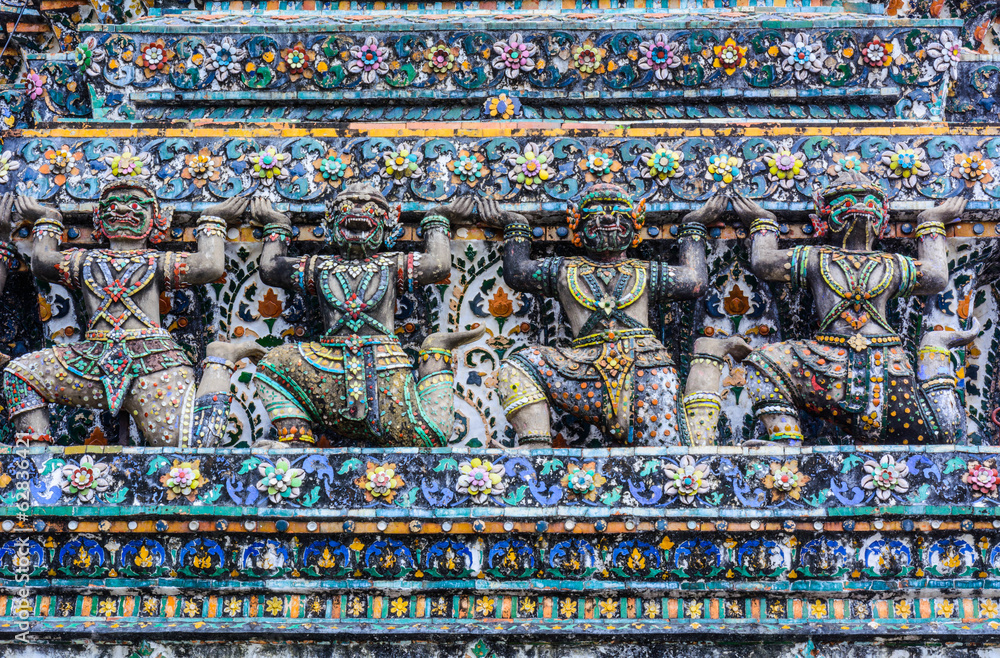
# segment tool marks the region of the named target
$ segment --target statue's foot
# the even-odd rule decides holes
[[[214,357],[224,359],[235,363],[242,359],[246,358],[255,363],[261,359],[267,351],[253,340],[246,340],[234,343],[223,341],[214,341],[207,345],[206,350],[206,356]]]
[[[745,359],[752,351],[750,345],[740,336],[732,336],[725,338],[715,338],[701,337],[696,340],[694,346],[694,353],[714,356],[720,358],[730,356],[738,363]]]
[[[0,353],[0,369],[1,371],[12,358],[1,352]]]
[[[421,349],[440,349],[451,350],[468,343],[474,342],[484,335],[486,330],[485,326],[480,326],[468,331],[448,332],[440,332],[429,335],[422,343]]]
[[[299,441],[279,441],[268,439],[259,439],[252,444],[251,448],[255,450],[276,450],[291,449],[312,448],[316,446],[307,442]]]
[[[929,348],[953,349],[970,344],[979,334],[981,329],[980,324],[977,318],[973,318],[973,326],[968,330],[951,330],[931,331],[924,335],[920,344],[920,348],[930,347]]]

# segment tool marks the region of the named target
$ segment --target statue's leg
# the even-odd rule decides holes
[[[307,407],[311,405],[308,388],[311,384],[298,382],[296,376],[298,369],[307,367],[295,345],[286,345],[271,350],[259,364],[253,380],[259,397],[263,402],[279,440],[259,439],[254,444],[254,448],[300,448],[313,446],[316,442],[313,432],[313,419],[318,415]],[[315,390],[314,394],[321,397],[329,391]]]
[[[725,356],[731,355],[736,362],[741,362],[752,350],[743,338],[737,336],[724,339],[716,339],[703,337],[696,340],[682,405],[691,445],[700,446],[716,445],[718,435],[718,423],[721,407],[720,380]]]
[[[979,333],[978,319],[969,331],[938,331],[928,332],[922,339],[918,353],[917,372],[916,380],[927,398],[939,427],[939,441],[945,443],[963,442],[966,437],[967,417],[958,397],[956,376],[951,360],[951,354],[953,349],[970,343]]]
[[[518,440],[518,447],[526,448],[549,447],[552,443],[550,424],[550,412],[547,397],[543,389],[529,373],[517,362],[506,360],[501,363],[498,375],[498,384],[497,388],[500,401],[508,420],[514,429]]]
[[[4,397],[18,440],[52,443],[48,403],[77,407],[107,409],[103,386],[99,381],[82,378],[68,371],[56,357],[54,349],[50,348],[22,356],[9,363],[3,374],[3,387]]]
[[[177,447],[186,445],[181,440],[191,438],[196,378],[194,368],[187,366],[178,366],[137,377],[132,384],[122,406],[122,411],[130,416],[135,423],[146,445],[157,447]]]
[[[801,445],[803,437],[797,409],[792,398],[791,393],[781,381],[777,366],[761,356],[760,352],[754,352],[747,359],[747,381],[746,390],[752,402],[755,415],[763,423],[770,441],[792,446]]]
[[[469,331],[430,334],[424,341],[418,356],[418,379],[416,385],[416,399],[404,401],[410,413],[416,413],[420,418],[413,419],[419,427],[425,421],[430,427],[420,433],[428,433],[423,439],[433,445],[443,446],[447,444],[452,433],[454,422],[454,372],[452,368],[452,352],[456,347],[475,341],[485,333],[485,326]],[[409,392],[408,386],[404,391]]]
[[[195,396],[191,435],[182,436],[182,445],[190,446],[207,447],[218,445],[225,430],[232,398],[231,378],[237,362],[245,358],[258,361],[265,353],[264,349],[252,341],[234,343],[215,341],[206,346],[206,357],[203,362],[203,375]]]

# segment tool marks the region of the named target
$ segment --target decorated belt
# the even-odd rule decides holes
[[[655,337],[655,333],[650,328],[632,328],[634,329],[615,330],[611,330],[599,332],[576,338],[572,342],[572,347],[577,348],[588,347],[631,338],[650,337]]]
[[[859,333],[853,335],[849,335],[832,333],[820,333],[815,336],[815,340],[819,343],[838,346],[848,346],[858,352],[860,352],[870,347],[880,347],[901,345],[902,341],[900,337],[894,334],[876,335],[866,335]]]
[[[346,335],[323,336],[319,338],[320,344],[344,347],[356,347],[370,345],[394,345],[399,344],[398,338],[393,335],[367,335],[363,336],[355,334],[350,335]]]
[[[171,338],[170,332],[162,328],[148,328],[144,329],[123,329],[101,330],[89,330],[85,332],[85,340],[97,342],[115,342],[123,340],[128,340],[150,338]]]

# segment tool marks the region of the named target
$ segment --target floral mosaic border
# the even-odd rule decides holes
[[[778,596],[694,597],[689,598],[620,596],[516,596],[488,593],[434,597],[347,593],[336,596],[269,594],[146,596],[32,596],[18,604],[31,612],[27,620],[31,633],[92,634],[97,623],[104,637],[182,632],[194,636],[215,633],[271,633],[280,635],[383,634],[398,636],[434,633],[471,634],[475,637],[532,634],[557,635],[584,631],[588,636],[714,634],[788,635],[791,629],[812,635],[869,636],[896,633],[911,635],[968,635],[997,632],[997,599],[988,597],[932,597],[853,600],[849,599]],[[13,619],[14,598],[0,596],[0,620]],[[480,639],[470,655],[483,655],[490,649]],[[10,630],[0,625],[0,636]]]
[[[113,508],[117,517],[130,507],[136,515],[154,505],[185,514],[206,506],[226,516],[285,511],[286,515],[365,518],[536,517],[538,509],[597,518],[628,513],[643,516],[696,516],[710,518],[740,518],[750,512],[761,517],[836,516],[838,509],[888,509],[893,513],[944,505],[944,514],[996,515],[1000,497],[996,455],[1000,449],[939,447],[925,451],[849,449],[760,450],[733,448],[702,450],[674,448],[597,451],[560,450],[521,452],[446,450],[435,452],[336,449],[317,452],[260,453],[235,449],[180,451],[135,448],[83,450],[55,448],[31,454],[30,504],[35,515],[99,515]],[[0,500],[12,517],[18,489],[14,467],[18,456],[10,452],[0,455]]]
[[[596,182],[615,182],[629,187],[635,196],[648,199],[651,210],[684,209],[729,186],[776,208],[811,209],[813,184],[824,184],[843,170],[854,169],[881,180],[897,208],[926,207],[930,200],[966,194],[973,209],[1000,207],[1000,137],[992,130],[953,130],[951,134],[909,135],[883,127],[878,134],[843,135],[823,126],[797,130],[745,126],[725,136],[705,136],[702,130],[643,124],[606,132],[600,128],[574,130],[572,134],[551,136],[537,124],[513,124],[508,128],[484,126],[463,130],[461,136],[436,136],[412,125],[375,123],[340,132],[317,126],[306,135],[259,126],[254,136],[228,136],[225,129],[161,130],[149,135],[143,129],[129,129],[133,136],[107,138],[95,125],[79,131],[22,131],[7,138],[0,156],[0,186],[58,203],[76,205],[97,199],[102,183],[134,179],[154,187],[160,199],[186,209],[249,190],[305,209],[320,210],[322,199],[350,182],[368,181],[390,198],[417,204],[442,201],[463,194],[481,194],[558,211]]]

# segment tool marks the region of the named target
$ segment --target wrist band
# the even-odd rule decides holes
[[[290,244],[293,231],[289,225],[281,223],[269,223],[263,228],[262,242],[274,242],[279,241],[283,243],[287,246]]]
[[[220,357],[208,356],[202,360],[202,366],[211,365],[218,365],[226,368],[231,371],[235,371],[236,367],[234,362]]]
[[[773,232],[778,235],[779,231],[779,226],[776,220],[768,218],[757,218],[751,223],[750,230],[750,234],[752,235],[759,232]]]
[[[214,216],[204,215],[198,218],[197,227],[197,231],[203,235],[213,237],[220,237],[224,239],[227,237],[226,229],[227,225],[224,219]]]
[[[0,240],[0,265],[4,265],[10,270],[15,268],[18,264],[17,253],[12,243]]]
[[[57,239],[61,239],[64,231],[64,226],[62,220],[57,218],[43,217],[35,221],[32,231],[32,235],[36,238],[45,237],[53,237]]]
[[[421,230],[425,232],[434,229],[439,229],[445,232],[449,238],[451,237],[450,228],[451,228],[449,220],[443,216],[436,214],[431,214],[422,218],[419,225]]]
[[[724,359],[715,355],[707,354],[702,354],[696,353],[691,360],[691,365],[699,364],[700,363],[709,364],[717,367],[722,368],[724,364]]]
[[[703,224],[697,223],[686,223],[681,226],[678,235],[679,239],[688,237],[692,238],[696,241],[707,239],[708,235],[708,230]]]
[[[530,241],[532,236],[530,226],[526,223],[520,222],[516,222],[507,225],[504,229],[504,241]]]
[[[943,222],[937,221],[930,221],[920,224],[916,229],[915,235],[919,240],[929,235],[939,235],[943,237],[946,236],[946,230]]]
[[[419,351],[418,358],[424,362],[429,361],[432,357],[436,360],[440,359],[447,363],[451,363],[452,351],[450,350],[435,348],[426,348]]]

